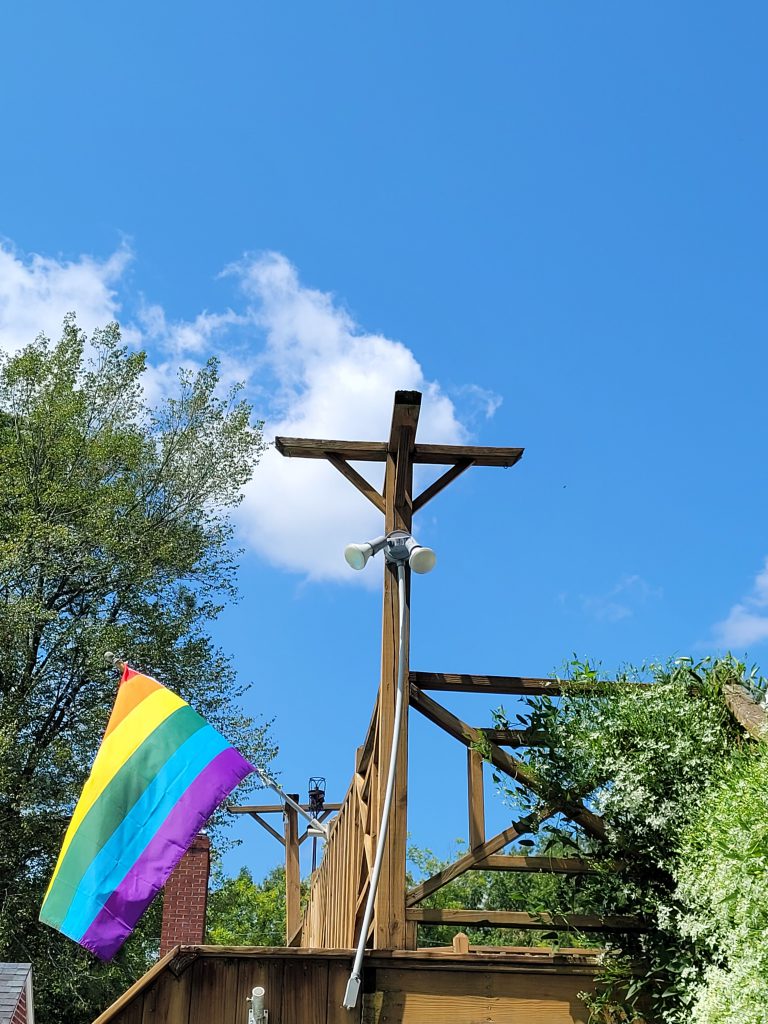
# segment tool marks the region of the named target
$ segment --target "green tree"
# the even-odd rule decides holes
[[[573,662],[571,679],[563,680],[563,698],[545,696],[528,699],[518,721],[538,735],[541,744],[521,753],[538,785],[537,798],[521,787],[509,787],[507,794],[516,816],[529,813],[539,802],[561,804],[577,797],[602,816],[606,829],[605,841],[589,840],[566,822],[544,826],[552,839],[576,844],[582,856],[595,856],[599,884],[591,890],[591,904],[584,911],[600,914],[639,914],[646,920],[647,933],[605,937],[610,951],[602,992],[591,1003],[595,1022],[642,1021],[648,1006],[657,1024],[690,1024],[690,1009],[712,954],[682,925],[686,907],[677,884],[683,838],[710,791],[734,757],[740,756],[742,736],[722,697],[725,682],[753,683],[742,665],[729,658],[713,662],[707,659],[695,666],[688,658],[652,669],[652,686],[630,686],[638,674],[626,673],[613,685],[585,692],[584,684],[594,685],[598,674],[592,666]],[[638,958],[645,962],[641,977],[634,977],[631,967]],[[497,725],[509,726],[502,709],[496,713]]]
[[[104,667],[104,651],[113,649],[179,692],[251,759],[263,764],[274,754],[266,725],[254,723],[239,710],[240,687],[227,657],[212,644],[206,628],[226,602],[236,599],[236,559],[229,516],[264,447],[260,426],[250,424],[250,410],[235,388],[221,397],[217,362],[211,359],[198,373],[180,372],[177,393],[150,410],[144,400],[145,356],[123,346],[116,323],[86,339],[70,315],[56,345],[42,336],[18,354],[0,357],[0,959],[33,961],[40,1020],[76,1023],[90,1019],[143,968],[152,941],[139,935],[104,969],[71,942],[37,923],[37,913],[65,828],[105,726],[116,687],[114,672]]]
[[[275,867],[261,883],[254,882],[251,872],[244,866],[235,878],[224,878],[220,874],[209,896],[207,919],[207,940],[213,944],[226,945],[282,946],[285,942],[285,867]]]

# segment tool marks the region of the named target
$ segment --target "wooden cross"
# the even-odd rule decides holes
[[[416,444],[416,437],[422,394],[414,391],[397,391],[395,397],[389,440],[380,442],[348,441],[276,437],[276,448],[285,457],[325,459],[360,491],[384,516],[384,533],[400,530],[411,532],[413,515],[471,466],[513,466],[522,458],[523,448]],[[405,903],[407,811],[407,699],[404,705],[397,762],[396,781],[380,879],[376,898],[372,940],[374,948],[407,949]],[[397,569],[393,564],[385,563],[381,673],[373,747],[373,761],[383,769],[375,772],[370,805],[374,814],[368,833],[372,840],[378,829],[377,809],[382,807],[393,733],[398,659]],[[413,494],[413,465],[447,466],[446,472],[414,498]],[[385,466],[384,486],[381,493],[349,463],[353,462],[383,462]],[[405,649],[405,672],[408,679],[410,570],[406,568]]]

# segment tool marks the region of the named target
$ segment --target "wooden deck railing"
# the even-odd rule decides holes
[[[322,949],[351,948],[356,944],[365,903],[374,855],[378,821],[375,750],[378,716],[378,705],[374,711],[364,744],[357,751],[355,774],[337,815],[331,825],[321,865],[312,875],[310,893],[300,928],[290,944]]]

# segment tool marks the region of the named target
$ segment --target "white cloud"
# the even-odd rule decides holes
[[[593,596],[581,595],[580,599],[583,610],[598,620],[608,622],[617,622],[632,616],[637,606],[646,603],[649,599],[661,597],[661,589],[652,586],[638,574],[632,574],[623,576],[606,594]]]
[[[34,254],[26,259],[8,244],[0,243],[0,350],[13,351],[32,342],[41,331],[54,339],[59,337],[63,319],[68,312],[76,311],[79,325],[88,332],[117,318],[120,308],[116,288],[131,259],[130,251],[123,246],[105,260],[101,261],[86,255],[74,260],[59,260]]]
[[[267,439],[279,435],[374,440],[387,438],[395,389],[424,392],[419,437],[431,443],[463,443],[476,413],[491,417],[501,398],[471,383],[456,388],[454,394],[462,397],[463,419],[438,383],[427,379],[414,353],[403,343],[363,331],[331,294],[302,286],[296,268],[280,253],[247,256],[226,268],[222,276],[235,280],[239,299],[234,309],[200,312],[188,320],[169,320],[161,304],[145,301],[134,314],[124,313],[125,271],[132,257],[124,246],[103,262],[87,255],[68,261],[34,255],[25,257],[0,243],[0,349],[14,350],[31,341],[41,330],[57,339],[64,314],[75,310],[79,325],[87,331],[119,318],[125,339],[148,348],[149,358],[144,390],[150,403],[174,390],[179,367],[195,369],[213,354],[220,358],[223,383],[244,382],[258,415],[264,418]],[[248,487],[237,520],[245,543],[271,563],[314,579],[373,580],[377,574],[351,574],[341,556],[345,543],[380,533],[382,516],[325,461],[284,459],[271,447]],[[381,485],[382,466],[370,463],[358,468],[377,486]]]
[[[427,381],[413,353],[402,343],[361,331],[347,312],[326,293],[301,286],[295,268],[282,256],[275,253],[242,262],[227,269],[237,277],[252,303],[251,317],[266,333],[264,368],[274,377],[277,414],[267,422],[268,437],[276,435],[377,441],[387,438],[394,391],[415,389],[425,393],[418,435],[429,442],[461,443],[466,436],[452,403],[434,382]],[[367,539],[381,531],[381,515],[325,461],[285,459],[273,449],[266,454],[259,471],[247,489],[239,521],[250,544],[272,563],[319,578],[355,579],[342,559],[343,546],[350,541]],[[378,487],[381,483],[381,469],[375,463],[358,467]]]
[[[733,605],[725,619],[715,624],[713,628],[715,639],[718,645],[741,650],[751,645],[758,644],[768,639],[768,557],[764,565],[755,577],[750,593]]]

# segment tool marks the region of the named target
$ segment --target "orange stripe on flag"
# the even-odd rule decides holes
[[[133,680],[132,687],[118,690],[118,696],[105,732],[104,739],[108,736],[132,710],[148,696],[161,687],[160,683],[149,677],[144,676],[127,668],[120,683],[129,678]]]

